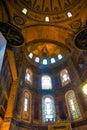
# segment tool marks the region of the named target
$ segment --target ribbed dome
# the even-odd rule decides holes
[[[67,11],[65,10],[69,9],[74,6],[80,1],[78,0],[24,0],[26,1],[22,0],[20,1],[23,2],[27,7],[28,8],[29,8],[38,13],[49,14],[61,13]]]

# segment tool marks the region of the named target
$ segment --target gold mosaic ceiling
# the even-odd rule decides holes
[[[79,32],[77,31],[81,31],[83,27],[86,27],[87,22],[87,1],[85,0],[41,0],[7,0],[9,1],[4,1],[4,3],[6,6],[8,11],[6,11],[7,14],[8,12],[7,18],[9,15],[9,19],[5,21],[9,21],[12,24],[21,29],[25,42],[25,43],[28,48],[28,52],[30,52],[31,49],[34,54],[34,55],[38,56],[37,54],[38,52],[40,59],[43,55],[44,50],[46,52],[48,57],[50,57],[54,55],[56,56],[59,53],[64,51],[66,52],[68,52],[64,50],[70,50],[72,53],[74,48],[75,50],[74,41],[75,35]],[[4,11],[1,14],[0,17],[1,19],[5,18],[4,14],[6,12]],[[67,12],[71,12],[72,13],[72,17],[69,18],[67,15]],[[25,14],[24,15],[22,11],[24,8],[28,9],[27,10],[27,13]],[[47,22],[46,23],[45,18],[47,15],[49,18],[49,22]],[[43,43],[46,44],[45,47],[45,49],[43,49]],[[33,43],[34,40],[37,44]],[[46,43],[45,41],[46,39]],[[31,44],[32,42],[32,46]]]
[[[24,4],[25,4],[27,8],[29,8],[37,13],[50,14],[56,14],[64,12],[67,10],[71,9],[70,8],[75,6],[80,0],[19,0]]]
[[[17,0],[19,1],[15,0],[13,6],[13,8],[17,9],[15,10],[15,14],[16,14],[16,11],[18,15],[20,12],[20,15],[22,17],[19,17],[15,15],[15,16],[17,17],[14,17],[15,22],[19,24],[19,26],[21,21],[21,25],[26,21],[28,25],[29,24],[32,24],[28,22],[29,21],[23,19],[22,14],[21,12],[23,8],[26,8],[27,10],[26,18],[25,19],[27,18],[31,20],[30,21],[34,20],[33,24],[35,22],[41,22],[45,23],[44,18],[45,20],[45,16],[49,16],[50,17],[50,21],[48,22],[53,23],[57,22],[55,23],[61,22],[65,20],[68,20],[67,13],[67,12],[71,11],[73,15],[74,14],[77,15],[76,6],[80,4],[79,3],[83,2],[84,1],[76,0]],[[81,5],[78,7],[78,11],[79,9]],[[20,22],[17,21],[19,20]]]
[[[58,55],[59,54],[66,55],[63,53],[68,53],[69,52],[68,48],[66,48],[63,46],[61,46],[61,43],[56,43],[55,44],[51,42],[52,43],[48,42],[44,42],[46,41],[42,42],[36,43],[31,43],[27,48],[28,53],[32,52],[34,55],[39,57],[40,58],[50,58]],[[59,46],[57,45],[59,44]]]

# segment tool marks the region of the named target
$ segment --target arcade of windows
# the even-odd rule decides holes
[[[45,59],[41,59],[33,54],[31,51],[28,55],[29,59],[32,59],[35,63],[39,63],[43,65],[49,65],[50,63],[53,64],[63,59],[63,55],[61,54],[59,54],[55,57],[53,57],[49,59],[43,58]],[[56,59],[57,59],[57,60],[56,61]]]
[[[41,78],[41,85],[43,90],[52,89],[52,84],[51,77],[48,75],[43,75]],[[62,85],[63,86],[68,85],[66,84],[70,83],[71,80],[70,79],[67,69],[63,69],[60,73],[60,77]],[[31,70],[27,68],[26,70],[25,79],[26,82],[32,84],[32,79],[33,81],[32,77],[33,79],[33,74]]]
[[[42,98],[42,122],[55,122],[56,120],[56,116],[55,101],[53,96],[49,95],[44,95]],[[82,118],[78,104],[75,94],[73,90],[68,90],[70,91],[66,92],[65,97],[68,113],[70,119],[75,121],[76,120]],[[27,92],[25,92],[24,101],[23,106],[22,119],[30,121],[30,118],[32,118],[28,116],[32,115],[30,113],[32,112],[30,112],[31,110],[29,106],[31,106],[31,94]],[[52,84],[51,77],[48,75],[43,75],[41,78],[41,82],[42,88],[43,90],[52,89]],[[60,73],[60,77],[62,84],[62,86],[64,86],[69,83],[70,83],[70,79],[69,74],[67,70],[68,69],[63,69]],[[31,84],[32,82],[32,71],[29,69],[26,70],[25,80],[26,82]]]

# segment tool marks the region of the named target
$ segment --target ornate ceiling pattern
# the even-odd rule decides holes
[[[26,1],[22,0],[21,1],[26,7],[31,9],[35,12],[41,14],[39,13],[46,14],[56,14],[66,12],[64,11],[68,10],[76,5],[80,0],[55,0],[55,3],[54,0],[24,0]]]
[[[49,16],[49,23],[53,23],[54,22],[56,23],[68,20],[67,13],[67,12],[71,11],[74,15],[76,12],[76,7],[75,9],[76,5],[80,2],[81,4],[81,1],[79,0],[62,0],[64,1],[59,0],[55,0],[55,3],[54,0],[28,0],[22,1],[24,0],[18,0],[20,1],[15,1],[15,10],[16,8],[17,12],[21,12],[22,9],[25,8],[27,9],[27,12],[26,17],[31,19],[32,20],[41,22],[45,23],[45,17],[48,16]],[[15,19],[15,21],[18,21],[18,18],[20,22],[21,16],[20,19],[17,16]],[[19,7],[20,5],[20,9]]]
[[[27,46],[27,51],[30,52],[31,52],[35,55],[41,58],[50,58],[58,55],[59,54],[69,53],[69,49],[64,46],[60,43],[54,42],[53,43],[50,41],[45,42],[47,41],[40,42],[40,40],[38,44],[38,42],[34,43],[33,42],[29,44],[28,48]]]

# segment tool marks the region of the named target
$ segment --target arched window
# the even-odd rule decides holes
[[[32,80],[33,76],[31,69],[27,68],[26,70],[25,79],[26,82],[32,84]]]
[[[23,102],[22,113],[22,119],[26,121],[29,121],[30,123],[31,117],[31,93],[27,92],[29,91],[24,91],[23,98],[24,96],[23,100],[24,98]]]
[[[62,81],[62,86],[63,86],[67,85],[70,81],[70,79],[67,69],[63,69],[60,73],[61,83]]]
[[[43,75],[41,78],[42,89],[52,89],[52,86],[51,77],[47,75]]]
[[[71,120],[76,120],[81,118],[81,114],[80,111],[76,98],[75,94],[73,90],[71,90],[67,92],[65,96],[66,101],[69,115]]]
[[[25,97],[24,102],[24,111],[27,112],[28,110],[28,104],[29,100],[28,97]]]
[[[43,122],[54,122],[56,118],[55,113],[55,109],[54,98],[52,96],[48,95],[44,96],[43,95],[42,102],[42,118]]]
[[[45,17],[45,22],[49,22],[50,20],[48,16]]]

